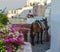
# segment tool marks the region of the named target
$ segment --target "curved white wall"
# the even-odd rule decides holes
[[[51,15],[51,47],[50,51],[46,51],[49,52],[60,52],[60,7],[59,3],[60,5],[60,0],[53,0],[52,3],[52,7],[51,5],[52,10]]]

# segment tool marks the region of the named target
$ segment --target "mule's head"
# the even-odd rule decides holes
[[[43,19],[42,20],[46,27],[48,25],[47,22],[48,24],[47,19],[47,18]]]

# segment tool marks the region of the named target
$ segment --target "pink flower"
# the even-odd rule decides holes
[[[16,42],[18,45],[25,43],[24,42],[22,39],[18,38],[17,37]]]
[[[14,41],[14,39],[12,38],[8,38],[10,39],[4,39],[4,43],[13,43]]]
[[[4,33],[1,35],[6,36],[6,34]]]
[[[6,47],[6,48],[8,52],[12,52],[13,50],[11,47],[7,46]]]
[[[9,39],[4,39],[4,43],[9,43]]]
[[[10,29],[10,32],[14,33],[14,30],[12,29]]]
[[[13,38],[13,35],[15,34],[10,34],[9,38]]]
[[[13,43],[14,41],[14,39],[13,38],[9,38],[9,42]]]
[[[20,35],[18,36],[19,38],[24,37],[24,35]]]
[[[14,25],[10,28],[16,29],[16,26]]]

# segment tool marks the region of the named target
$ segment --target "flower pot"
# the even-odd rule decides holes
[[[18,50],[15,52],[24,52],[24,47],[25,46],[21,45],[19,47],[18,45]]]
[[[24,52],[24,50],[21,50],[20,48],[15,52]]]

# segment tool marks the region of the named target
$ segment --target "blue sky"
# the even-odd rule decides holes
[[[0,9],[3,8],[7,7],[7,9],[13,9],[20,8],[25,5],[26,5],[26,0],[0,0]]]

